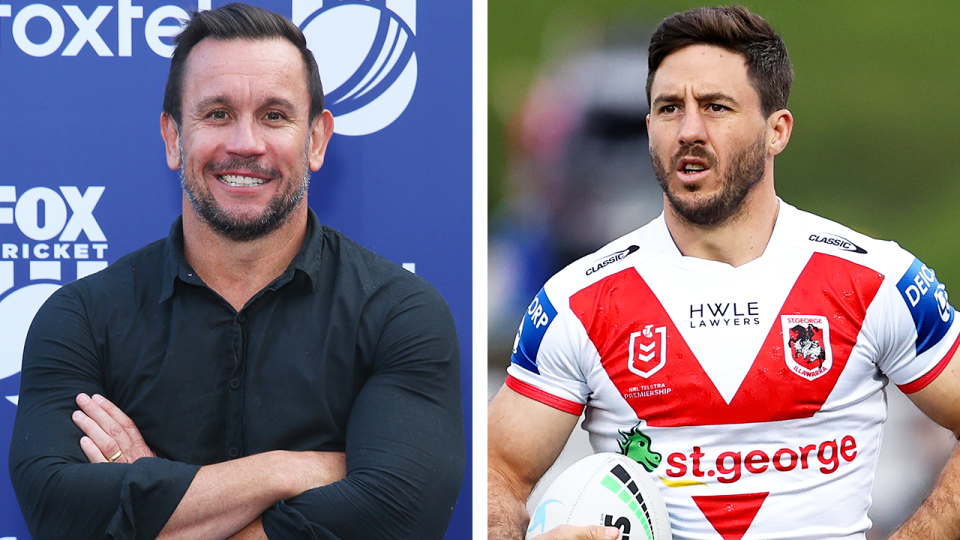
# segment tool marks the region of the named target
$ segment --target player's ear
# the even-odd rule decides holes
[[[333,134],[334,122],[332,115],[328,110],[324,110],[312,123],[308,150],[309,154],[309,166],[311,171],[315,172],[321,168],[329,141]]]
[[[161,131],[161,135],[164,141],[166,153],[166,158],[168,166],[171,170],[176,170],[180,167],[181,160],[179,138],[179,128],[174,120],[165,112],[160,116]]]
[[[777,155],[784,150],[789,141],[793,126],[793,117],[789,110],[785,109],[780,109],[771,114],[767,119],[768,137],[768,153],[772,156]]]

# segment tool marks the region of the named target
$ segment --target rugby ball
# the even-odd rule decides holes
[[[618,527],[621,531],[620,540],[672,540],[668,513],[658,487],[643,466],[626,456],[612,453],[597,453],[589,456],[577,462],[562,472],[544,492],[533,513],[526,536],[528,540],[563,524],[582,526],[596,525]]]

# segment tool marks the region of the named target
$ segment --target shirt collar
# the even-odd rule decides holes
[[[312,209],[308,208],[307,229],[303,245],[300,250],[282,274],[263,290],[274,290],[289,283],[299,271],[307,278],[309,289],[313,290],[319,277],[323,238],[322,229],[318,218]],[[206,286],[186,260],[183,253],[183,233],[182,216],[179,216],[172,225],[165,243],[163,283],[159,302],[164,302],[174,294],[176,280],[199,286]]]

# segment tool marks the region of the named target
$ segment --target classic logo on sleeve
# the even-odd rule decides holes
[[[940,341],[950,328],[954,315],[954,310],[949,302],[945,286],[938,281],[934,272],[919,260],[915,259],[913,263],[898,283],[897,286],[910,311],[917,330],[917,337],[916,346],[917,354],[921,354]]]
[[[823,243],[822,244],[834,246],[841,250],[861,254],[867,254],[866,250],[845,238],[831,233],[822,233],[821,235],[815,234],[810,235],[809,240],[813,242]]]
[[[557,315],[557,311],[552,305],[545,291],[541,289],[529,306],[518,330],[514,344],[511,362],[529,371],[539,374],[539,370],[536,364],[537,355],[546,330]]]
[[[632,245],[627,248],[597,259],[591,267],[586,270],[585,275],[589,276],[594,273],[601,270],[607,266],[615,263],[635,252],[639,250],[639,246],[635,245]]]

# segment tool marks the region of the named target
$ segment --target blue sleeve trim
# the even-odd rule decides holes
[[[945,286],[938,281],[934,272],[919,260],[915,258],[913,263],[897,284],[899,290],[913,318],[917,331],[916,352],[921,354],[938,343],[950,329],[954,316],[954,310],[949,301]]]
[[[540,373],[536,362],[538,351],[546,331],[557,315],[557,311],[550,301],[544,289],[541,289],[529,306],[518,330],[511,358],[512,363],[536,374]]]

